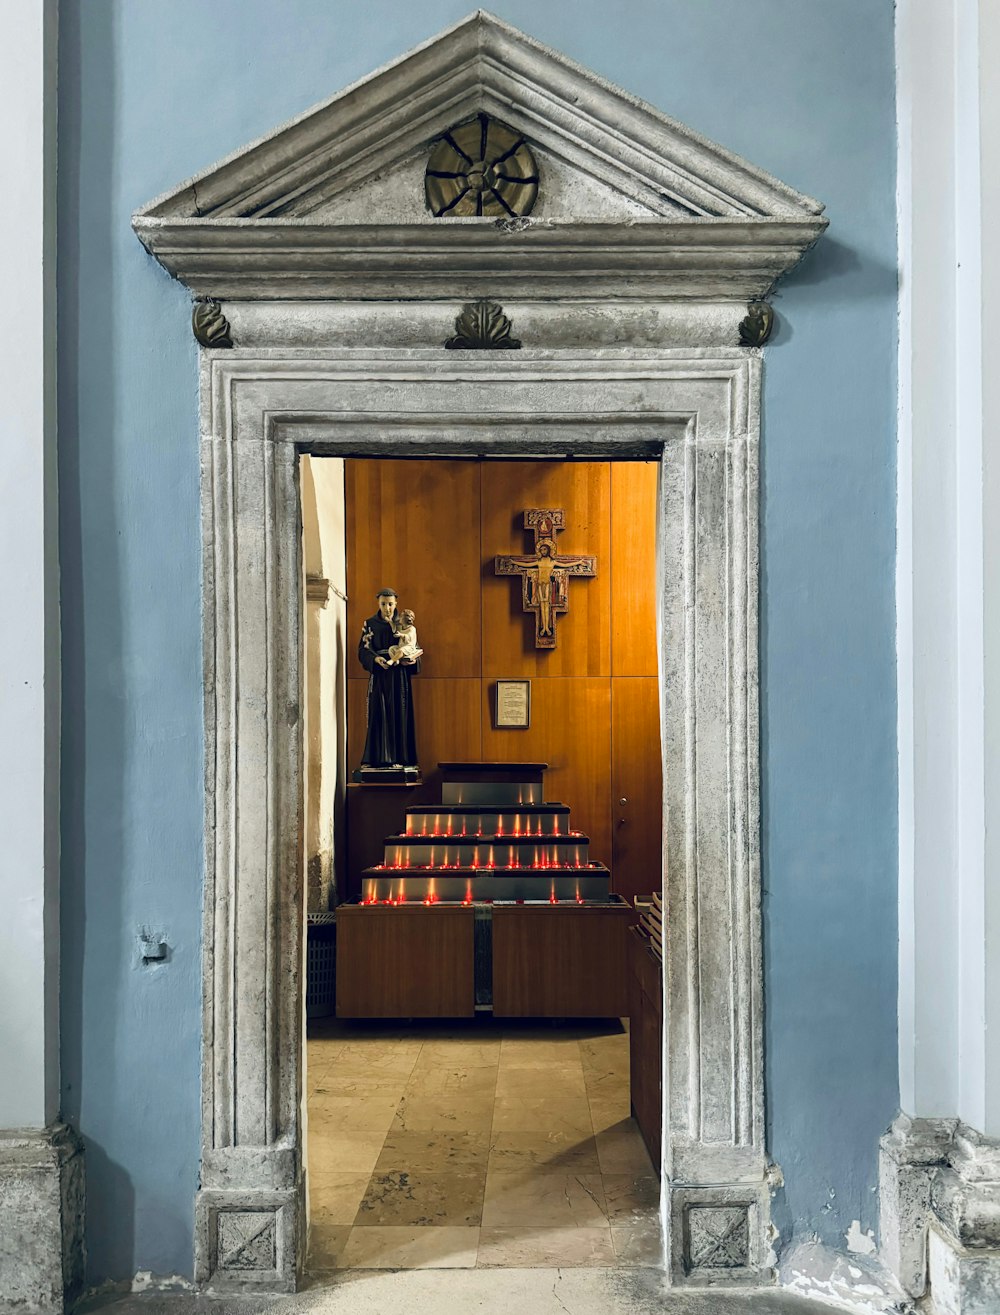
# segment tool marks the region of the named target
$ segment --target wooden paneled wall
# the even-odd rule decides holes
[[[364,741],[367,676],[352,654],[364,620],[376,610],[375,594],[386,585],[399,591],[399,606],[412,608],[424,657],[414,690],[418,752],[425,779],[434,781],[438,760],[547,760],[547,797],[570,805],[575,825],[590,835],[592,856],[612,866],[614,888],[627,897],[660,886],[662,809],[656,641],[656,464],[353,459],[345,462],[349,650],[348,715],[349,766],[357,767]],[[531,551],[532,538],[522,528],[525,507],[564,507],[567,527],[558,537],[561,552],[588,552],[597,556],[597,578],[569,581],[570,611],[558,618],[556,650],[535,650],[533,617],[522,612],[520,578],[495,577],[492,564],[497,553]],[[496,678],[531,679],[531,729],[494,731],[492,709]]]

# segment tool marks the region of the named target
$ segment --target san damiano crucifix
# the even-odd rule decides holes
[[[596,557],[591,555],[565,555],[557,553],[555,535],[565,528],[564,509],[533,508],[524,510],[524,529],[534,532],[534,553],[530,555],[496,555],[494,573],[499,576],[521,575],[523,610],[535,614],[535,648],[551,649],[556,647],[556,617],[569,610],[568,581],[569,576],[595,577],[597,572]]]

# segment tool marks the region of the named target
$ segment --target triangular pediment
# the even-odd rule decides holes
[[[507,126],[527,144],[537,165],[538,189],[529,217],[517,219],[517,231],[575,229],[569,245],[596,243],[582,231],[595,225],[654,225],[659,234],[651,246],[680,245],[690,224],[778,225],[785,268],[823,231],[822,205],[481,10],[433,39],[145,207],[133,219],[140,238],[170,270],[186,281],[183,252],[202,244],[221,251],[225,232],[255,230],[273,255],[284,244],[280,234],[293,228],[317,254],[324,246],[317,234],[336,228],[364,262],[364,233],[379,230],[398,249],[398,230],[428,230],[417,246],[481,245],[482,239],[458,234],[498,228],[491,218],[434,217],[425,197],[425,173],[433,146],[453,126],[481,114]],[[614,245],[606,230],[601,241]]]

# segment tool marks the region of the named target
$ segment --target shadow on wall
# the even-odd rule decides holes
[[[101,1033],[101,1054],[87,1045],[88,1094],[84,1097],[84,1003],[88,990],[116,999],[117,956],[92,950],[109,926],[95,927],[91,883],[100,880],[100,904],[117,932],[123,900],[123,849],[121,825],[124,803],[125,730],[120,705],[122,638],[120,545],[115,530],[116,477],[111,416],[114,353],[112,271],[112,148],[116,90],[115,61],[107,60],[104,84],[87,88],[85,130],[100,147],[83,157],[83,72],[86,62],[79,10],[71,4],[60,15],[59,51],[58,290],[59,373],[58,382],[59,516],[62,652],[61,844],[61,1054],[63,1119],[83,1134],[87,1183],[88,1284],[97,1276],[131,1274],[134,1270],[134,1192],[127,1174],[110,1160],[89,1133],[85,1100],[93,1099],[89,1076],[95,1068],[111,1076],[117,1069],[116,1031],[110,1020]],[[87,41],[113,46],[112,9],[99,5],[87,19]],[[88,798],[100,800],[101,834],[87,833]],[[89,584],[100,579],[100,599],[90,596]],[[87,430],[85,459],[80,440]]]
[[[59,513],[62,625],[61,1012],[62,1114],[82,1135],[86,1155],[88,1285],[130,1277],[139,1269],[190,1274],[193,1201],[197,1184],[203,795],[200,642],[198,623],[199,540],[195,346],[185,323],[183,288],[153,274],[128,225],[132,208],[148,178],[132,178],[136,157],[149,150],[147,134],[122,125],[122,5],[64,5],[60,22],[59,143]],[[165,962],[144,966],[137,943],[142,925],[164,932],[169,948]]]
[[[828,230],[795,269],[781,281],[771,298],[777,312],[770,346],[780,346],[791,341],[794,333],[790,319],[780,313],[782,294],[823,286],[824,299],[830,307],[840,304],[856,306],[867,298],[878,301],[897,298],[898,274],[895,266],[871,258],[831,236]],[[836,222],[831,217],[831,226]]]
[[[892,638],[894,537],[895,411],[893,376],[897,269],[869,247],[863,214],[840,219],[855,245],[827,234],[776,290],[776,330],[765,351],[760,493],[761,561],[760,597],[762,920],[765,1001],[765,1109],[768,1149],[782,1169],[785,1184],[772,1199],[772,1220],[784,1244],[806,1235],[843,1250],[852,1219],[866,1232],[879,1226],[874,1169],[879,1137],[893,1116],[896,1102],[895,946],[895,692]]]

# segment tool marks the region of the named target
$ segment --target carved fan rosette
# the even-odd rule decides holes
[[[435,217],[507,217],[528,215],[538,195],[538,174],[534,157],[523,136],[512,128],[480,111],[475,117],[447,130],[432,147],[425,175],[426,201]]]

